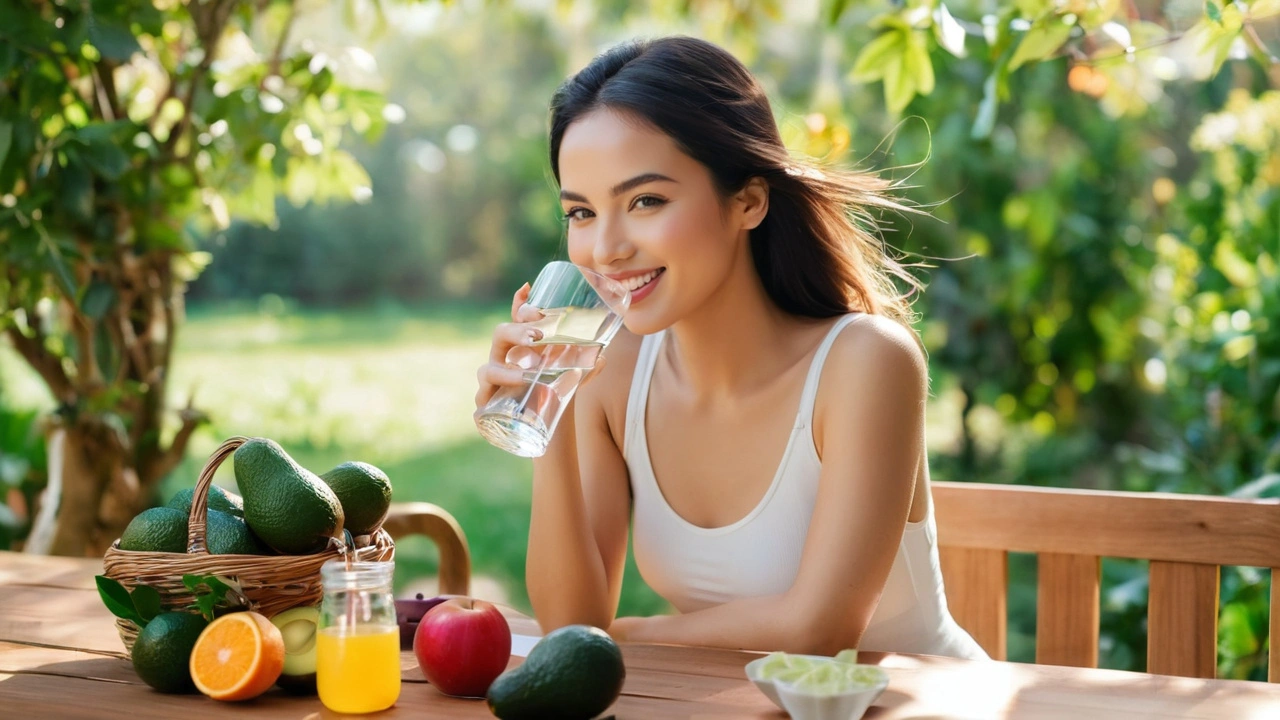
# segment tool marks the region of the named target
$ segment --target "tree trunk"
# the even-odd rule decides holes
[[[135,470],[128,466],[126,453],[114,431],[101,425],[78,423],[65,429],[61,458],[61,485],[55,524],[48,552],[55,555],[76,556],[101,556],[109,545],[117,538],[134,514],[147,504],[148,498],[143,498]],[[55,501],[46,495],[46,502]]]

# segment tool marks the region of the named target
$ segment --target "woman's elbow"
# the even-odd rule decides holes
[[[842,650],[857,648],[867,624],[849,616],[851,612],[847,606],[825,610],[816,608],[793,612],[786,631],[791,639],[787,644],[793,647],[792,652],[817,655],[833,656]]]

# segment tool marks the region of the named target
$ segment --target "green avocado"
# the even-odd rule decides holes
[[[215,485],[210,485],[207,497],[207,507],[211,510],[215,510],[243,518],[243,501],[241,497]],[[194,488],[187,488],[182,490],[167,503],[165,507],[176,508],[189,516],[194,494]]]
[[[561,720],[589,720],[598,716],[611,706],[620,694],[626,676],[621,651],[609,635],[600,629],[584,625],[570,625],[549,633],[534,646],[522,664],[503,673],[491,684],[486,697],[490,711],[501,720],[540,720],[544,718],[557,718]]]
[[[344,516],[341,504],[334,492],[317,476],[293,460],[278,443],[266,438],[251,438],[234,452],[233,463],[237,484],[243,495],[246,522],[255,535],[273,549],[286,554],[311,554],[324,549],[332,537],[343,535]]]
[[[174,508],[164,507],[156,507],[143,511],[132,519],[120,537],[119,546],[120,550],[133,551],[186,553],[188,515]]]
[[[345,528],[355,536],[371,533],[379,527],[385,518],[390,507],[392,490],[390,480],[382,470],[370,464],[362,462],[346,462],[321,475],[321,479],[330,486],[339,499],[343,509]]]
[[[210,554],[266,555],[271,553],[253,534],[243,519],[230,514],[210,509],[207,516],[206,527],[206,544]]]
[[[189,672],[189,658],[198,638],[208,624],[204,617],[193,613],[175,612],[165,612],[154,617],[139,634],[131,650],[131,661],[136,672],[143,681],[160,692],[169,693],[183,693],[195,691],[195,687]]]

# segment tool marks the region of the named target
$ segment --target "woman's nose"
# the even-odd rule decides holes
[[[627,259],[634,252],[634,248],[627,239],[625,231],[621,223],[614,221],[598,223],[598,233],[593,246],[593,259],[598,267],[606,267]]]

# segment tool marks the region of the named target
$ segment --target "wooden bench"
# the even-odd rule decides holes
[[[1280,501],[1153,493],[1110,492],[935,481],[932,485],[940,554],[948,602],[953,616],[995,660],[1006,658],[1008,552],[1035,553],[1038,565],[1036,663],[1096,668],[1098,659],[1101,557],[1150,560],[1147,672],[1214,679],[1216,668],[1219,574],[1221,565],[1267,567],[1280,569]],[[1280,586],[1271,585],[1269,633],[1275,639],[1280,616]],[[1280,643],[1272,642],[1269,651],[1269,681],[1280,682]]]
[[[471,565],[469,549],[465,535],[460,525],[450,513],[435,504],[423,502],[393,503],[382,526],[395,540],[416,533],[430,538],[439,549],[439,594],[469,595],[470,587]]]

